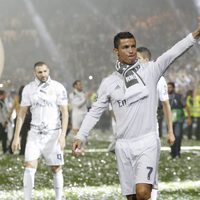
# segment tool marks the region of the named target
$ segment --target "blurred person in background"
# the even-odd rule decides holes
[[[14,137],[14,133],[16,122],[17,115],[19,111],[20,106],[19,101],[19,97],[16,93],[15,91],[14,96],[13,94],[11,100],[10,98],[9,114],[9,118],[11,122],[13,127],[12,129],[12,133],[10,137],[11,137],[9,145],[9,152],[12,154],[13,153],[11,147],[12,142]]]
[[[2,142],[2,149],[4,154],[6,154],[8,151],[8,136],[7,127],[9,119],[8,109],[6,104],[5,101],[7,94],[6,96],[6,91],[2,90],[0,90],[0,135]]]
[[[26,144],[27,138],[28,133],[30,129],[31,118],[31,114],[30,109],[28,109],[22,126],[20,133],[21,139],[20,145],[21,143],[21,148],[19,153],[20,155],[24,155],[25,153]],[[25,86],[23,84],[19,89],[18,96],[19,94],[19,104],[21,104],[22,97],[22,93]],[[16,127],[16,122],[15,125]]]
[[[49,75],[49,67],[43,62],[37,62],[34,66],[34,70],[35,80],[31,82],[24,87],[19,111],[17,116],[17,120],[12,147],[13,153],[21,148],[20,143],[20,132],[27,112],[30,107],[32,117],[31,122],[31,128],[28,134],[27,142],[25,152],[25,165],[23,182],[24,190],[24,200],[30,200],[32,195],[32,190],[34,187],[34,182],[35,174],[38,164],[38,160],[42,155],[45,160],[46,165],[51,168],[53,175],[53,181],[55,193],[55,200],[61,200],[63,195],[63,182],[62,165],[64,164],[63,153],[65,145],[65,137],[67,129],[68,119],[68,104],[67,93],[63,85],[58,82],[51,79]]]
[[[104,110],[108,109],[109,103],[111,103],[116,120],[117,126],[115,153],[117,160],[119,174],[119,178],[122,191],[122,194],[126,196],[128,200],[150,200],[152,187],[156,179],[156,176],[160,151],[160,144],[157,132],[157,121],[156,117],[157,99],[157,82],[172,62],[197,42],[200,36],[200,18],[199,21],[199,25],[195,31],[180,41],[154,61],[142,63],[137,60],[136,41],[134,36],[129,32],[119,32],[114,38],[114,52],[117,57],[116,66],[115,64],[116,71],[104,79],[103,80],[98,90],[97,100],[85,117],[79,130],[74,139],[72,150],[74,156],[80,155],[82,146],[87,140],[90,131],[95,125],[100,118]]]
[[[88,105],[90,100],[91,94],[92,93],[85,93],[83,90],[83,86],[81,81],[79,80],[75,80],[73,84],[73,92],[70,93],[69,97],[71,108],[72,112],[71,110],[72,129],[73,133],[76,135],[86,114],[88,111]]]
[[[161,102],[164,115],[166,120],[167,128],[167,141],[169,145],[173,145],[175,139],[173,131],[172,119],[171,108],[169,102],[169,98],[167,88],[167,83],[164,77],[162,75],[157,84],[157,90],[158,100],[158,104]],[[148,48],[144,47],[138,47],[137,50],[137,56],[140,61],[140,62],[145,63],[150,61],[151,59],[151,52]],[[151,200],[156,200],[158,195],[158,175],[157,173],[156,181],[153,186],[151,194]],[[159,117],[157,112],[158,124],[158,129],[157,129],[159,137],[163,135],[159,133],[162,132],[162,125],[159,124],[162,123],[162,121],[159,123],[160,115]]]
[[[175,136],[175,141],[173,145],[171,147],[171,157],[174,158],[180,158],[181,146],[181,145],[183,133],[184,112],[184,108],[186,108],[186,110],[188,118],[187,122],[189,126],[191,123],[191,117],[190,113],[188,109],[184,104],[183,96],[180,94],[176,93],[175,88],[175,83],[173,82],[169,82],[167,83],[168,87],[169,101],[171,106],[172,114],[173,127],[173,131]]]
[[[19,154],[24,156],[25,152],[26,143],[28,132],[30,130],[31,114],[30,109],[28,109],[28,110],[25,117],[24,122],[21,129],[20,134],[21,139],[20,142],[21,146]],[[14,120],[14,133],[15,131],[16,123],[17,119],[17,115],[18,115],[21,102],[22,97],[22,93],[24,86],[23,84],[19,89],[18,94],[15,98],[13,98],[12,106],[10,110],[10,114],[11,116],[14,111],[16,112],[16,116]],[[13,153],[11,148],[12,142],[14,138],[14,134],[13,133],[12,139],[10,145],[10,153]]]
[[[192,139],[193,133],[193,123],[194,125],[193,112],[194,112],[193,107],[194,102],[193,101],[194,92],[193,90],[189,90],[186,93],[185,107],[186,106],[184,109],[184,114],[186,118],[188,118],[188,114],[187,109],[189,110],[191,118],[191,123],[189,124],[187,124],[187,128],[186,129],[187,133],[187,137],[189,140]]]
[[[8,139],[9,147],[11,142],[12,141],[13,135],[14,124],[14,120],[16,117],[16,112],[17,111],[13,110],[12,111],[13,103],[17,98],[18,100],[18,96],[17,93],[14,89],[10,89],[12,90],[8,93],[5,103],[6,101],[6,104],[8,109],[9,117],[8,115],[9,120],[7,128],[8,130]],[[10,152],[10,149],[9,150]]]
[[[193,102],[193,117],[195,125],[194,131],[195,137],[196,135],[196,140],[200,140],[200,89],[198,85],[197,87],[194,91]]]
[[[167,141],[169,145],[171,145],[173,144],[175,139],[173,131],[171,109],[169,101],[168,90],[167,83],[164,77],[162,75],[157,84],[158,100],[158,106],[160,101],[162,105],[162,107],[161,105],[163,111],[167,126]],[[149,49],[145,47],[138,47],[137,49],[137,53],[138,59],[142,62],[149,62],[151,59],[151,53]],[[158,120],[158,133],[161,138],[162,136],[162,130],[163,128],[162,123],[163,122]],[[160,118],[157,113],[157,117],[158,119]],[[159,107],[158,109],[160,109]]]

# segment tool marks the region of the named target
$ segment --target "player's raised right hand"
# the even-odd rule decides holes
[[[200,39],[200,17],[198,17],[198,25],[196,29],[192,34],[195,39]]]

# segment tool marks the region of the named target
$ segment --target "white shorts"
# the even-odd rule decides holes
[[[81,114],[77,113],[73,112],[75,113],[72,113],[72,128],[75,129],[79,129],[86,114],[85,113]]]
[[[52,130],[50,131],[46,134],[40,134],[39,131],[32,128],[29,132],[28,134],[26,147],[25,152],[25,161],[31,161],[36,160],[40,158],[42,155],[45,160],[46,165],[52,166],[55,165],[63,165],[64,163],[63,154],[63,150],[62,152],[59,142],[58,144],[58,140],[61,130]]]
[[[119,174],[119,178],[121,186],[122,194],[127,195],[136,194],[136,184],[140,183],[144,183],[154,185],[156,181],[156,176],[160,154],[160,141],[156,133],[152,133],[136,139],[118,139],[116,143],[115,151],[116,155]]]

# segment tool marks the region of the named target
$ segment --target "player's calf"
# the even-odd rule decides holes
[[[32,191],[33,187],[34,189],[34,181],[36,169],[34,168],[30,168],[26,167],[24,173],[23,181],[24,191],[24,198],[25,200],[29,200],[31,199]]]

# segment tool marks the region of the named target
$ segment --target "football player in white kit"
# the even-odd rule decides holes
[[[199,21],[199,26],[195,31],[180,41],[154,61],[142,63],[137,60],[136,40],[132,34],[128,32],[119,32],[114,38],[114,51],[118,58],[116,65],[116,71],[103,80],[99,88],[97,100],[85,117],[73,143],[72,150],[74,156],[79,156],[82,143],[86,142],[90,131],[100,118],[100,117],[104,110],[108,109],[109,102],[111,102],[116,121],[117,127],[115,153],[117,160],[119,174],[119,178],[122,191],[122,194],[126,196],[128,200],[149,200],[151,196],[152,185],[154,184],[156,176],[160,150],[160,144],[157,132],[157,119],[156,115],[157,101],[157,82],[172,62],[196,43],[200,36],[200,18]]]
[[[167,141],[169,145],[173,145],[175,138],[173,131],[172,115],[169,100],[168,92],[167,87],[167,83],[164,77],[162,75],[157,84],[157,88],[158,96],[159,100],[162,102],[163,110],[165,117],[167,125]],[[140,61],[141,62],[149,62],[151,59],[151,53],[149,49],[145,47],[138,47],[137,50],[137,57]],[[157,175],[155,184],[153,186],[151,194],[151,200],[155,200],[157,199],[158,187],[158,177]],[[159,129],[158,131],[158,136],[159,134]]]
[[[62,200],[63,190],[63,182],[62,167],[60,167],[64,164],[63,155],[63,150],[65,146],[65,134],[67,129],[68,119],[68,104],[67,93],[63,85],[58,82],[51,79],[49,75],[49,67],[43,62],[37,62],[34,67],[35,80],[26,85],[23,90],[21,103],[19,113],[18,112],[16,127],[12,144],[12,148],[13,152],[20,149],[20,143],[19,134],[27,111],[29,107],[32,115],[31,128],[28,134],[27,142],[25,152],[25,168],[23,181],[24,193],[24,200],[31,200],[32,189],[34,188],[34,178],[38,163],[38,160],[42,155],[45,160],[46,165],[50,166],[53,173],[53,180],[55,192],[55,200]]]
[[[164,77],[162,75],[157,84],[157,88],[158,96],[159,100],[162,102],[163,110],[167,124],[167,131],[168,129],[167,136],[167,141],[169,145],[172,145],[174,142],[175,138],[173,132],[172,119],[171,108],[169,103],[169,99],[167,87],[167,83]],[[145,47],[138,47],[137,50],[137,57],[140,62],[144,62],[142,63],[149,62],[151,59],[151,53],[149,49]],[[109,146],[109,151],[113,152],[113,149],[112,149],[115,145],[115,138]],[[116,118],[112,117],[112,125],[114,120],[114,125],[115,123],[115,119]],[[110,109],[113,113],[111,105],[109,103],[109,111]],[[154,196],[157,196],[157,192],[156,190],[152,192],[156,194]],[[153,198],[151,196],[152,200],[156,200],[156,198],[157,197]],[[113,132],[115,133],[115,129]]]

